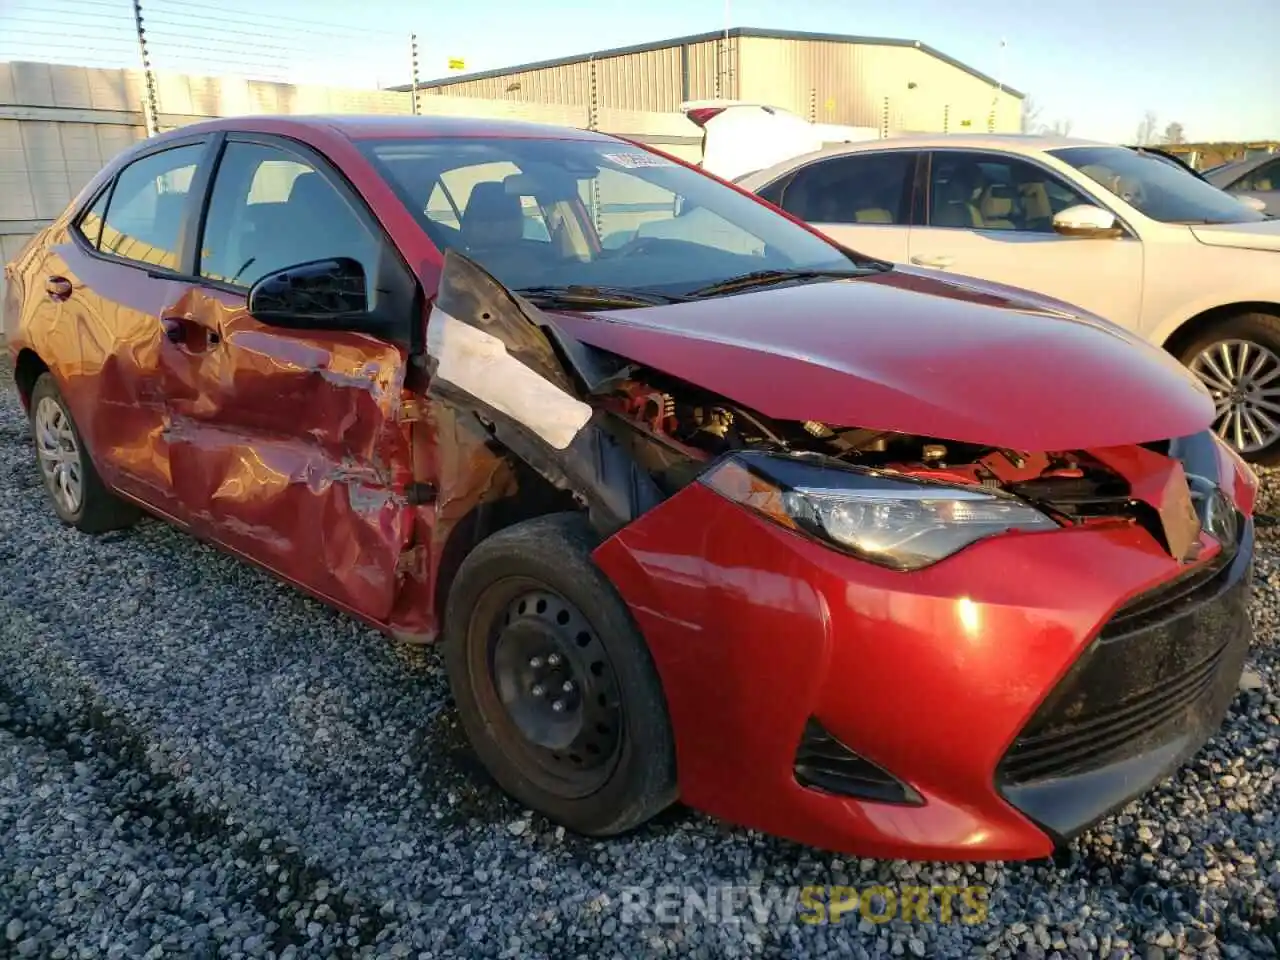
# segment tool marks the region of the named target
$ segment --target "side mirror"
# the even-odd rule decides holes
[[[249,314],[268,325],[325,329],[347,329],[366,325],[370,309],[365,271],[358,261],[348,258],[336,258],[299,264],[263,275],[250,289],[247,303]]]
[[[1122,231],[1114,214],[1099,207],[1086,204],[1081,204],[1064,209],[1053,217],[1053,228],[1057,233],[1067,236],[1094,238],[1108,238],[1121,236]]]
[[[1261,213],[1266,211],[1267,207],[1266,202],[1257,197],[1242,195],[1237,195],[1235,198],[1244,206],[1252,211]]]

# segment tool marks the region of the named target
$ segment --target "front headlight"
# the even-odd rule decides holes
[[[701,482],[722,495],[786,527],[814,536],[858,557],[898,570],[915,570],[930,565],[983,538],[1013,530],[1038,531],[1057,529],[1059,524],[1030,505],[1006,495],[975,488],[913,480],[867,470],[812,463],[800,458],[739,452],[703,475]]]

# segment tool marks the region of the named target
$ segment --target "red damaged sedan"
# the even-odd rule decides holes
[[[150,139],[117,159],[9,267],[4,329],[52,508],[65,523],[94,534],[154,514],[401,638],[441,641],[455,699],[474,748],[499,784],[522,803],[585,835],[627,831],[677,800],[722,818],[815,845],[871,856],[952,859],[1039,858],[1170,773],[1216,731],[1233,697],[1248,647],[1255,476],[1211,431],[1214,401],[1173,358],[1096,318],[1021,291],[866,259],[701,171],[627,141],[582,131],[463,119],[293,117],[213,121]]]

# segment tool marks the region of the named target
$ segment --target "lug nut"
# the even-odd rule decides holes
[[[561,700],[557,700],[552,703],[552,707],[553,711],[559,713],[565,711],[565,703]]]
[[[538,684],[533,686],[530,690],[531,695],[535,697],[541,697],[546,693],[545,688],[540,684]]]
[[[572,693],[574,690],[574,685],[572,681],[565,681],[562,686],[563,692],[568,693]]]
[[[555,667],[560,664],[561,660],[560,655],[553,653],[548,656],[547,660],[548,666]]]
[[[538,669],[542,667],[543,661],[541,657],[534,656],[529,662],[529,666],[534,669]]]

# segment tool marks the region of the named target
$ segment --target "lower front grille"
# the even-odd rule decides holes
[[[795,756],[794,771],[796,779],[801,785],[840,795],[879,802],[917,805],[924,802],[914,790],[874,763],[856,754],[833,736],[815,718],[809,718]]]
[[[1118,704],[1114,707],[1071,722],[1051,725],[1041,733],[1028,733],[1019,737],[1005,759],[1002,772],[1010,782],[1023,782],[1068,774],[1078,769],[1094,766],[1123,751],[1126,746],[1143,740],[1193,708],[1210,693],[1227,649],[1225,644],[1209,658],[1186,673]]]
[[[1087,773],[1150,751],[1207,727],[1234,691],[1235,678],[1223,678],[1238,662],[1250,631],[1247,613],[1252,545],[1251,541],[1187,574],[1141,596],[1120,608],[1023,729],[1002,761],[996,777],[1002,785],[1020,785]],[[1223,694],[1228,679],[1231,690]]]

